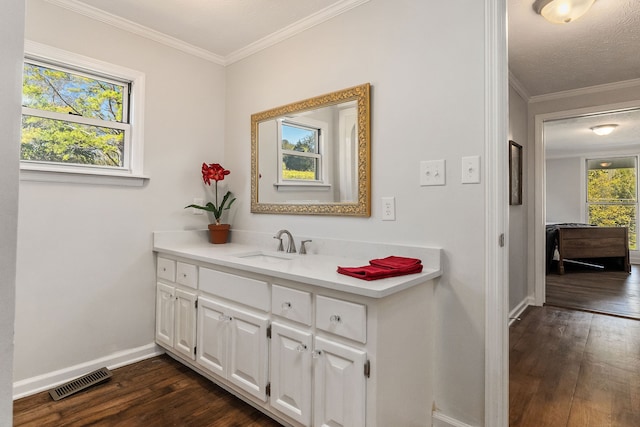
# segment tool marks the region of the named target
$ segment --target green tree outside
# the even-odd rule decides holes
[[[636,184],[637,180],[635,168],[615,168],[613,169],[592,169],[588,170],[587,196],[589,220],[591,224],[601,226],[626,226],[629,230],[629,246],[631,250],[637,248],[636,210],[637,198]]]
[[[282,171],[283,179],[294,180],[308,180],[312,181],[317,179],[317,161],[315,158],[297,155],[293,154],[283,154],[283,166]],[[286,139],[282,139],[282,149],[292,152],[304,152],[315,153],[316,141],[315,135],[309,135],[302,138],[293,144]]]
[[[61,119],[24,114],[22,120],[21,159],[39,161],[121,167],[124,165],[124,130],[111,128],[105,122],[105,127],[73,122],[72,115],[111,122],[123,123],[123,98],[125,94],[125,86],[107,82],[85,76],[25,62],[23,78],[23,106],[39,110],[69,115],[70,121]]]

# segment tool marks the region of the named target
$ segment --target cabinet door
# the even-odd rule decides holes
[[[175,334],[174,347],[176,351],[193,360],[195,360],[194,348],[196,339],[196,310],[195,306],[197,297],[194,293],[187,292],[176,288],[175,295]]]
[[[228,306],[203,297],[198,297],[198,305],[197,344],[198,348],[197,355],[197,363],[210,372],[226,378],[228,369],[227,362],[227,347],[231,317],[227,314]]]
[[[364,367],[366,360],[366,352],[321,338],[316,336],[315,340],[314,385],[314,427],[330,427],[347,426],[352,427],[365,426],[366,382],[364,374]]]
[[[266,391],[268,360],[268,344],[267,335],[268,317],[263,314],[259,314],[233,307],[228,313],[233,318],[230,324],[229,353],[229,366],[228,379],[237,386],[263,401],[267,400]]]
[[[158,342],[167,346],[173,347],[174,343],[174,310],[175,288],[161,283],[157,283],[156,300],[156,328],[155,337]]]
[[[270,401],[272,407],[304,425],[309,427],[311,420],[311,353],[312,337],[311,333],[274,322],[272,326],[271,353],[270,363],[271,371],[271,394]]]

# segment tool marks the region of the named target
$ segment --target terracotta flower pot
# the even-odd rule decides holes
[[[210,235],[210,242],[213,244],[223,244],[228,242],[228,237],[230,228],[230,224],[209,224],[208,227]]]

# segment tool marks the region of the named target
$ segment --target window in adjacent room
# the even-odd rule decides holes
[[[142,97],[143,74],[37,44],[33,49],[40,52],[25,54],[23,74],[21,161],[21,169],[54,172],[63,172],[102,175],[140,175],[142,171],[142,148],[141,113],[133,114],[133,105],[141,109],[138,97]]]
[[[626,226],[629,230],[629,247],[632,251],[637,249],[637,218],[638,208],[637,185],[637,157],[631,156],[629,157],[622,157],[591,159],[587,160],[587,208],[588,222],[593,225],[604,226]]]

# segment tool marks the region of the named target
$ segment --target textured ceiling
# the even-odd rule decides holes
[[[607,153],[612,154],[620,150],[640,150],[640,109],[615,112],[608,112],[559,120],[548,121],[544,122],[545,153],[547,158],[575,156],[582,153]],[[594,126],[612,123],[619,125],[609,136],[598,136],[589,129]]]
[[[597,0],[589,11],[576,21],[565,25],[551,24],[532,10],[533,0],[508,0],[509,44],[509,67],[511,72],[525,89],[529,96],[533,96],[640,78],[640,0]]]

